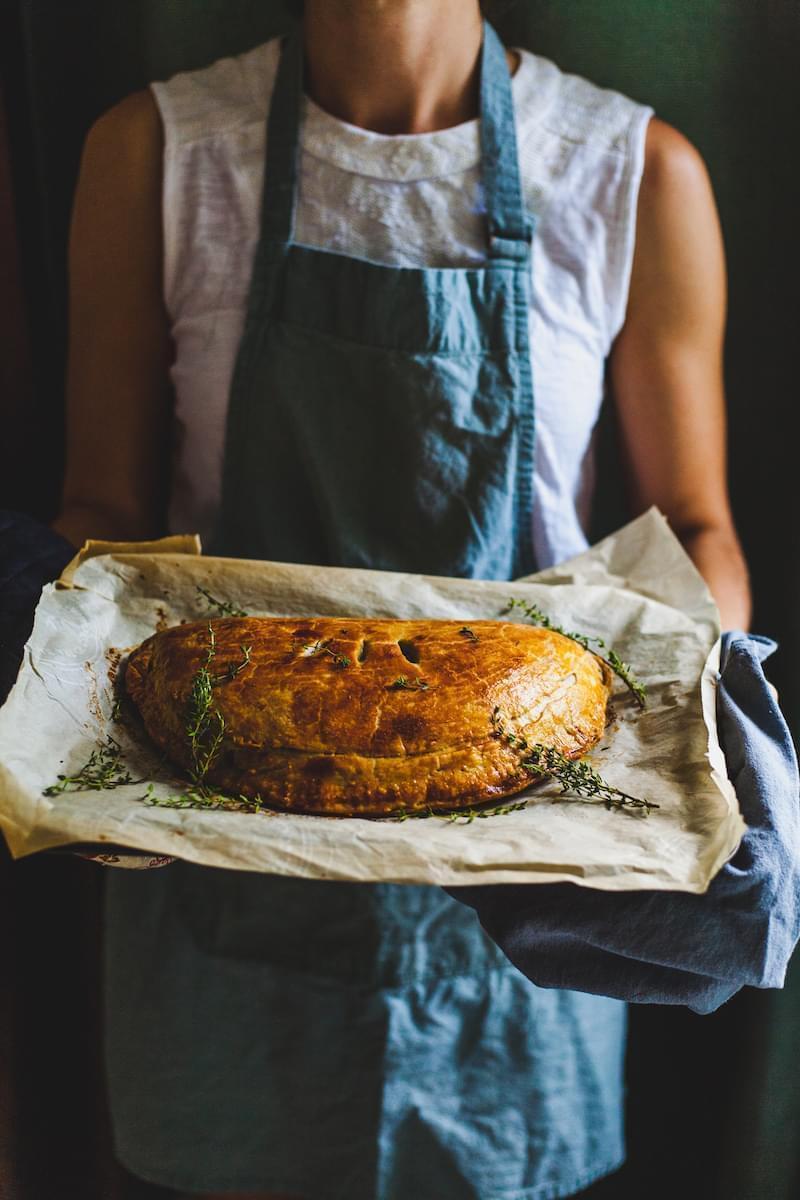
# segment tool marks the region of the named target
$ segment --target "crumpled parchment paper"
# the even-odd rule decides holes
[[[0,822],[14,857],[75,842],[119,845],[214,866],[324,879],[446,884],[570,881],[605,890],[672,889],[701,893],[734,852],[745,829],[719,746],[714,718],[720,623],[710,592],[659,512],[652,510],[582,555],[522,581],[494,582],[203,557],[193,536],[137,546],[91,544],[55,584],[44,589],[18,681],[0,715]],[[611,725],[588,759],[609,783],[661,806],[649,814],[607,809],[602,801],[563,797],[555,780],[528,789],[525,810],[485,818],[377,820],[152,807],[143,802],[147,782],[164,798],[187,787],[137,731],[112,719],[115,675],[126,653],[157,629],[210,614],[200,588],[255,615],[370,615],[412,618],[498,619],[511,596],[535,603],[564,629],[599,636],[616,649],[647,686],[648,706],[641,712],[622,682],[616,681]],[[74,774],[109,733],[118,741],[134,783],[108,791],[69,791],[49,798],[42,793],[61,773]],[[517,609],[503,620],[525,620]]]

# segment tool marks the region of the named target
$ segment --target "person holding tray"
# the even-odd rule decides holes
[[[58,531],[76,546],[87,537],[136,540],[199,529],[210,553],[507,580],[583,551],[592,497],[592,440],[608,366],[617,405],[633,514],[658,504],[715,595],[725,628],[748,628],[748,578],[726,494],[722,368],[725,274],[719,223],[706,170],[695,148],[645,106],[569,74],[527,50],[505,48],[475,0],[307,0],[302,18],[284,37],[132,95],[99,119],[86,140],[71,229],[68,468]],[[435,887],[315,882],[176,864],[162,871],[109,873],[106,927],[107,1065],[116,1154],[135,1175],[187,1195],[313,1200],[540,1200],[571,1195],[619,1166],[624,1156],[621,1116],[625,1007],[618,999],[532,985],[484,934],[473,911]]]

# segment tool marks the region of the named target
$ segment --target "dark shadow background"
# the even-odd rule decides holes
[[[798,400],[797,374],[800,177],[800,4],[788,0],[519,0],[493,20],[507,44],[528,47],[569,69],[649,104],[696,143],[708,163],[719,203],[729,258],[730,310],[727,358],[731,490],[736,518],[752,573],[755,596],[754,630],[777,637],[782,647],[770,671],[796,736],[800,721],[800,553],[797,455],[793,419]],[[290,8],[277,0],[0,0],[0,504],[50,520],[57,510],[63,454],[63,377],[66,335],[65,254],[70,205],[82,140],[91,121],[118,98],[150,81],[252,46],[285,28]],[[127,1200],[168,1195],[126,1179],[113,1162],[101,1079],[98,974],[101,869],[62,857],[11,862],[0,856],[0,896],[5,948],[0,994],[0,1200]],[[794,1200],[800,1195],[800,969],[793,969],[784,992],[743,992],[711,1018],[655,1007],[633,1008],[629,1057],[629,1163],[615,1178],[587,1193],[587,1198]],[[627,519],[613,447],[613,408],[602,419],[599,501],[594,534],[599,537]]]

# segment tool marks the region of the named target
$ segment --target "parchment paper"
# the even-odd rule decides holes
[[[714,716],[719,629],[718,613],[706,586],[659,513],[652,510],[581,556],[520,582],[492,582],[201,557],[196,537],[132,547],[93,545],[42,596],[19,678],[0,716],[0,821],[14,857],[70,843],[111,843],[215,866],[325,879],[456,884],[569,881],[605,890],[668,889],[701,892],[735,850],[745,829],[719,747]],[[522,793],[530,799],[525,810],[481,819],[357,819],[148,807],[143,802],[146,782],[154,781],[158,796],[171,796],[187,787],[143,740],[112,719],[114,673],[125,654],[157,629],[209,614],[208,604],[197,587],[254,614],[496,619],[512,596],[536,604],[563,628],[601,637],[621,654],[647,686],[649,707],[641,712],[621,682],[615,689],[612,722],[589,759],[609,783],[661,806],[650,814],[605,809],[603,802],[563,798],[552,780]],[[59,773],[74,774],[109,733],[118,740],[135,783],[112,790],[42,795]]]

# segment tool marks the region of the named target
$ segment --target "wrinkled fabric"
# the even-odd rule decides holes
[[[491,27],[486,26],[481,77],[481,138],[488,249],[486,265],[473,268],[402,268],[299,244],[295,236],[302,99],[302,44],[292,33],[285,39],[269,112],[260,237],[254,263],[244,335],[239,349],[229,403],[220,509],[209,551],[218,555],[477,578],[510,579],[535,570],[532,523],[535,415],[529,336],[533,220],[525,210],[517,153],[514,110],[506,55]]]
[[[161,872],[108,872],[107,923],[127,936],[107,939],[105,971],[112,1004],[106,1046],[117,1156],[134,1174],[183,1191],[280,1191],[314,1200],[535,1200],[568,1195],[621,1163],[624,1152],[621,1123],[626,1008],[615,1000],[535,988],[487,940],[483,969],[451,977],[428,962],[397,988],[348,980],[339,962],[303,963],[313,945],[334,953],[341,941],[336,924],[315,931],[311,943],[298,945],[296,961],[276,964],[274,951],[258,929],[284,921],[282,945],[296,926],[290,909],[264,915],[265,877],[178,863]],[[229,898],[213,930],[191,931],[186,909],[206,887]],[[329,883],[326,898],[334,907],[361,884]],[[450,917],[456,942],[464,939],[454,902],[432,887],[430,893],[456,910]],[[236,916],[230,908],[235,896],[253,908]],[[472,912],[462,909],[475,923],[472,941],[483,936]],[[304,881],[290,880],[298,897]]]
[[[451,895],[474,908],[487,932],[526,976],[542,987],[566,988],[637,1002],[686,1005],[700,1014],[714,1011],[744,985],[776,989],[783,985],[787,964],[800,935],[800,789],[797,760],[789,730],[765,678],[761,663],[777,648],[771,639],[730,631],[723,636],[717,709],[720,740],[748,829],[735,855],[719,872],[704,895],[650,891],[614,894],[563,884],[449,889]]]
[[[0,704],[5,699],[15,680],[22,658],[24,645],[32,629],[34,611],[43,587],[57,577],[75,554],[75,550],[68,541],[29,515],[9,510],[0,510]]]
[[[594,478],[592,436],[603,396],[603,362],[625,316],[633,255],[637,202],[650,108],[560,69],[547,59],[516,46],[520,63],[511,81],[524,205],[539,218],[532,248],[530,321],[537,429],[532,536],[540,568],[585,551]],[[198,531],[208,547],[220,498],[224,433],[232,368],[244,325],[248,282],[258,234],[267,111],[275,80],[282,39],[276,37],[249,51],[150,85],[164,125],[164,286],[175,348],[173,367],[176,433],[169,510],[170,532]],[[397,267],[482,267],[486,254],[479,118],[424,134],[384,134],[356,127],[324,111],[305,94],[299,151],[296,242]],[[453,344],[462,324],[459,308],[431,313],[437,345]],[[304,293],[303,320],[315,325],[320,317],[317,290]],[[382,345],[392,344],[395,326],[379,317]],[[336,314],[325,311],[324,320],[338,326]]]

